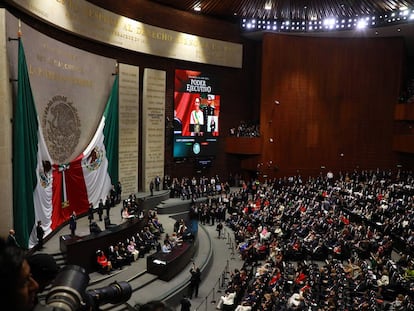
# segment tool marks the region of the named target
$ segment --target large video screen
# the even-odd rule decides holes
[[[175,70],[175,77],[174,106],[174,151],[173,153],[175,158],[193,157],[207,157],[216,155],[219,132],[220,97],[216,79],[210,75],[203,74],[202,72],[186,70]]]

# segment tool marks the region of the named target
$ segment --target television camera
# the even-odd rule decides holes
[[[108,303],[113,304],[117,304],[125,302],[131,297],[132,289],[129,283],[125,282],[115,282],[105,287],[95,289],[85,290],[89,283],[89,276],[84,268],[74,265],[70,265],[63,268],[59,273],[55,279],[50,290],[46,296],[45,303],[36,305],[34,311],[71,311],[98,310],[101,305]]]

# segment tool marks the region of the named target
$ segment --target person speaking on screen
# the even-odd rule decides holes
[[[200,99],[198,96],[195,100],[194,105],[194,109],[191,113],[190,118],[190,128],[191,136],[202,136],[203,132],[202,128],[204,124],[204,116],[203,112],[200,108]]]

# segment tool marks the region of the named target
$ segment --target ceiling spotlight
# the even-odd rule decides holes
[[[356,27],[357,29],[361,30],[366,28],[367,26],[367,22],[364,20],[362,19],[358,21]]]
[[[265,4],[264,9],[267,10],[271,10],[272,8],[272,2],[271,1],[267,1]]]
[[[273,102],[277,105],[279,105],[281,103],[277,100],[276,100]]]
[[[269,141],[271,143],[275,142],[274,141],[273,138],[270,138]]]
[[[328,28],[333,28],[334,24],[335,26],[335,22],[336,22],[334,18],[328,18],[323,21],[323,25]]]
[[[194,11],[199,12],[201,11],[201,7],[200,3],[197,3],[194,7]]]

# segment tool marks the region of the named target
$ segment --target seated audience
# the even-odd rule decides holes
[[[97,262],[99,265],[103,270],[103,271],[110,272],[112,269],[112,265],[111,261],[108,260],[103,251],[99,250],[97,252]]]
[[[217,309],[219,310],[230,311],[234,309],[234,305],[236,296],[236,294],[235,290],[231,287],[227,289],[226,288],[225,294],[222,296],[221,296],[216,308]]]
[[[139,256],[139,252],[136,248],[136,246],[135,242],[131,240],[128,245],[127,247],[127,251],[131,254],[132,254],[134,261],[136,261],[137,260]]]

